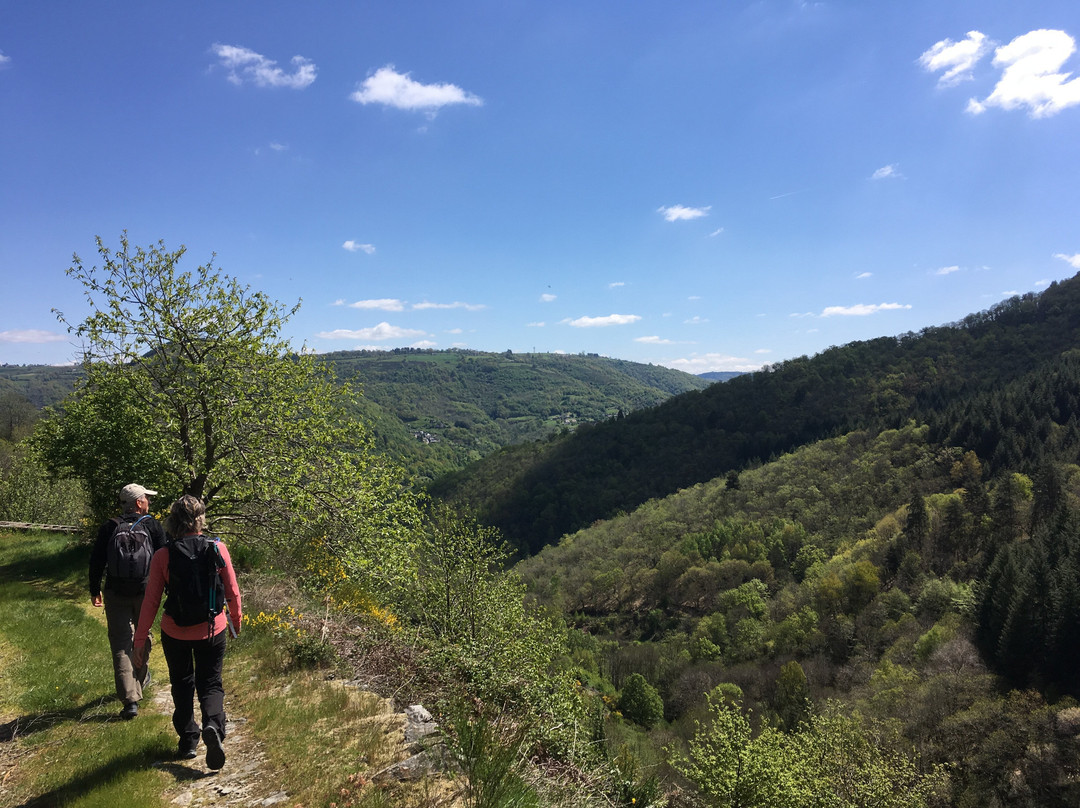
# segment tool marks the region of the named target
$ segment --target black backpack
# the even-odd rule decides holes
[[[224,587],[219,570],[226,566],[217,547],[217,539],[198,535],[189,535],[168,542],[169,562],[169,579],[164,610],[178,626],[190,626],[208,622],[208,631],[215,617],[223,611],[225,599]]]
[[[133,521],[127,521],[122,517],[115,518],[116,526],[108,543],[106,552],[108,579],[108,586],[119,594],[134,595],[144,591],[149,574],[151,560],[155,549],[150,535],[148,522],[150,515],[144,515]]]

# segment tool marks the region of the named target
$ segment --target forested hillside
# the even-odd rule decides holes
[[[1006,465],[1028,471],[1046,454],[1059,459],[1075,457],[1076,441],[1074,362],[1063,354],[1080,346],[1080,276],[1038,293],[1015,297],[954,324],[832,348],[815,356],[793,359],[628,415],[625,419],[586,425],[567,438],[542,446],[521,446],[503,450],[460,473],[441,479],[431,489],[434,495],[475,508],[483,521],[498,527],[523,551],[534,552],[568,532],[688,486],[751,467],[807,443],[853,430],[893,428],[911,419],[933,424],[935,439],[949,437],[963,446],[977,449],[994,474]]]
[[[404,463],[421,480],[461,467],[507,445],[543,439],[563,431],[655,405],[679,393],[708,387],[710,380],[663,367],[591,355],[487,353],[463,350],[444,351],[400,349],[391,351],[352,351],[321,355],[318,359],[330,365],[338,379],[354,384],[363,392],[362,412],[373,424],[378,446]]]
[[[653,406],[677,394],[710,386],[712,380],[663,367],[592,355],[485,353],[476,351],[399,349],[390,351],[345,351],[317,356],[339,383],[347,382],[363,393],[351,409],[352,415],[370,424],[377,448],[407,467],[417,479],[428,480],[477,460],[506,445],[543,439],[591,423]],[[0,423],[32,423],[34,410],[63,401],[83,373],[82,367],[0,366]]]

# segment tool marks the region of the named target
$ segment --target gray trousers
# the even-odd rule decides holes
[[[121,595],[105,590],[103,594],[108,636],[112,655],[116,692],[119,699],[125,704],[139,702],[142,698],[143,686],[148,676],[148,667],[137,670],[133,670],[132,659],[134,633],[137,626],[143,600],[143,594],[131,596]],[[149,659],[150,637],[147,637],[147,657]]]

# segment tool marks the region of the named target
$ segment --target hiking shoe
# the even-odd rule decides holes
[[[206,756],[206,764],[208,768],[215,770],[221,769],[224,765],[226,756],[222,744],[222,740],[217,730],[211,726],[206,726],[202,732],[202,738],[207,747]]]
[[[184,742],[179,743],[177,753],[177,758],[185,760],[190,760],[197,757],[197,740],[195,745],[188,744]]]
[[[138,714],[138,702],[127,702],[119,713],[120,719],[129,720],[136,718]]]

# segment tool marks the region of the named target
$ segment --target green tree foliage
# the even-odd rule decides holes
[[[859,714],[851,715],[833,703],[821,715],[812,715],[799,731],[788,734],[766,725],[755,733],[739,705],[711,699],[712,721],[706,726],[699,726],[685,756],[677,755],[674,762],[679,771],[696,786],[709,805],[718,808],[860,808],[871,805],[886,808],[924,808],[945,785],[944,773],[936,767],[922,773],[916,759],[902,749],[894,735],[867,724]]]
[[[773,707],[781,727],[789,732],[797,729],[808,720],[812,706],[807,678],[802,666],[796,661],[792,660],[781,667],[776,684],[776,689],[773,699]]]
[[[78,526],[85,515],[86,499],[82,485],[78,480],[57,479],[52,475],[34,448],[25,442],[10,448],[0,448],[0,520],[46,524]]]
[[[1029,472],[1047,456],[1058,461],[1075,458],[1080,444],[1080,352],[1080,322],[1070,313],[1080,307],[1080,277],[1053,285],[1040,294],[1013,298],[955,324],[831,348],[816,356],[796,358],[700,391],[684,393],[656,407],[630,413],[625,419],[579,429],[572,436],[519,456],[507,454],[482,463],[468,474],[484,484],[470,483],[465,475],[439,490],[439,496],[469,500],[485,522],[499,526],[510,541],[533,552],[566,534],[657,497],[710,480],[831,435],[894,428],[911,419],[931,425],[931,441],[974,450],[995,475],[1007,469]]]
[[[305,546],[312,537],[323,536],[349,554],[358,570],[378,562],[381,570],[407,570],[410,560],[398,540],[412,505],[400,495],[398,473],[372,455],[367,430],[342,415],[343,394],[309,357],[294,353],[279,334],[292,313],[262,294],[241,285],[207,263],[189,272],[178,269],[185,248],[169,252],[161,242],[149,248],[132,247],[124,234],[115,253],[98,238],[101,267],[86,267],[76,255],[68,274],[82,284],[92,313],[80,324],[68,327],[84,343],[84,377],[72,399],[42,425],[38,442],[53,467],[85,482],[97,518],[109,514],[117,488],[134,479],[160,491],[165,500],[186,492],[205,499],[215,532],[273,544]]]
[[[618,703],[619,710],[626,718],[646,728],[650,729],[663,719],[664,709],[663,701],[657,690],[640,674],[634,673],[629,676],[623,684]]]
[[[1080,520],[1064,505],[1049,510],[1058,515],[1041,519],[1029,541],[1012,541],[998,551],[983,581],[977,612],[976,639],[987,658],[1017,686],[1051,687],[1075,695],[1080,695],[1076,672],[1080,663],[1080,560]]]

